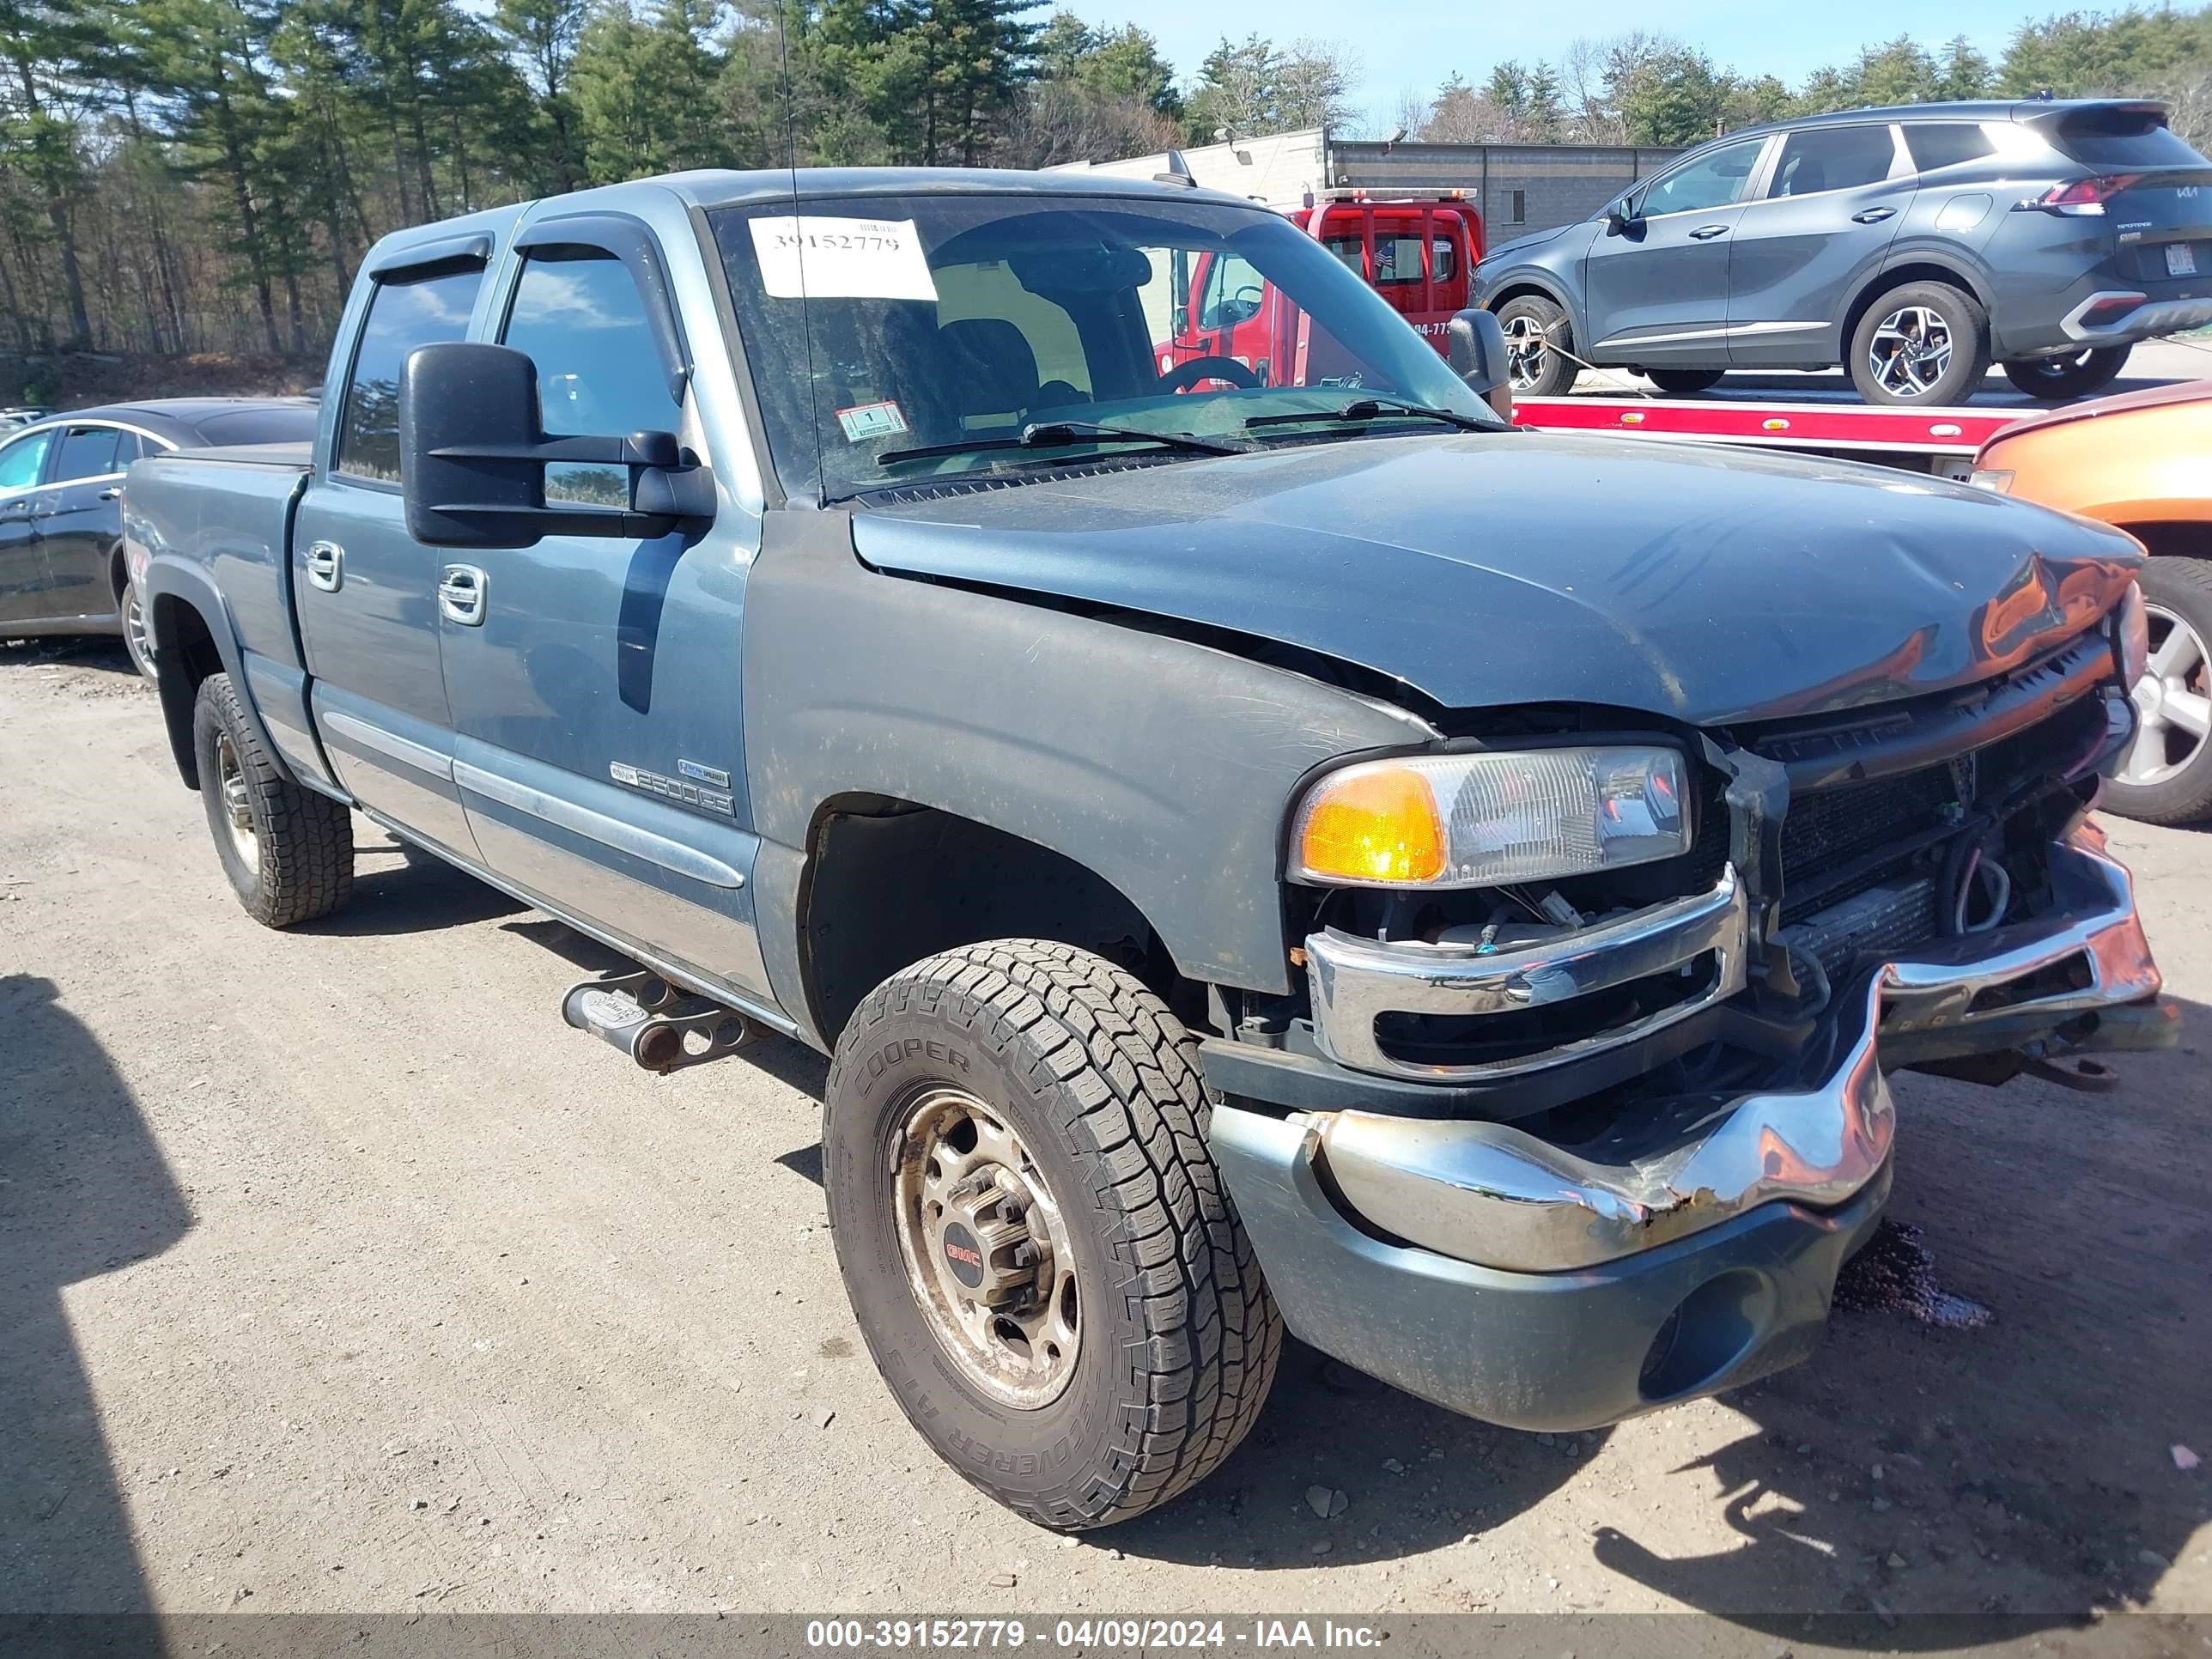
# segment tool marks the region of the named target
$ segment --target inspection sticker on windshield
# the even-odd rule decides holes
[[[850,443],[905,433],[908,428],[897,402],[889,400],[836,410],[836,419]]]
[[[772,297],[854,298],[931,301],[938,298],[914,222],[814,216],[786,216],[754,219],[750,225],[766,293]]]

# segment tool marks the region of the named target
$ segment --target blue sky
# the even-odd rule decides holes
[[[1473,82],[1501,58],[1556,58],[1575,35],[1601,37],[1641,27],[1674,35],[1748,74],[1773,73],[1795,84],[1814,68],[1855,58],[1859,46],[1910,32],[1929,46],[1964,33],[1995,60],[2021,21],[2070,8],[2060,0],[2037,7],[1966,0],[1933,8],[1922,0],[1858,0],[1850,5],[1792,0],[1756,6],[1712,0],[1680,0],[1664,6],[1625,0],[1583,0],[1558,8],[1474,3],[1471,0],[1271,0],[1264,5],[1212,9],[1182,0],[1064,0],[1091,23],[1135,22],[1152,33],[1186,78],[1224,33],[1239,39],[1255,30],[1282,44],[1301,37],[1340,40],[1357,50],[1365,70],[1357,101],[1379,120],[1395,108],[1402,88],[1429,91],[1455,70]]]

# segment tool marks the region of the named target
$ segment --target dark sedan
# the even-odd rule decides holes
[[[319,409],[313,399],[202,398],[106,405],[50,416],[7,434],[0,445],[0,639],[45,635],[122,635],[140,671],[153,675],[149,644],[139,620],[124,557],[120,500],[125,475],[136,459],[167,451],[313,440]]]

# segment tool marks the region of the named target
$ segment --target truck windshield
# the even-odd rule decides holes
[[[1421,408],[1502,426],[1419,334],[1336,257],[1278,214],[1216,203],[997,192],[823,199],[720,210],[710,216],[729,279],[777,473],[789,494],[838,499],[949,475],[1005,473],[1135,454],[1172,456],[1310,439],[1340,441],[1438,428]],[[1354,388],[1381,406],[1377,416],[1347,425],[1340,416]],[[1146,445],[1128,434],[1149,432],[1218,442]],[[1025,431],[1050,433],[1048,446],[1019,441]],[[1118,435],[1083,440],[1083,430],[1103,427]]]

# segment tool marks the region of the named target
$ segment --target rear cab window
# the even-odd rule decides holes
[[[404,270],[377,281],[364,319],[344,392],[333,471],[344,477],[393,485],[399,483],[398,398],[400,376],[409,354],[422,345],[464,340],[485,271],[481,262],[422,270]]]

